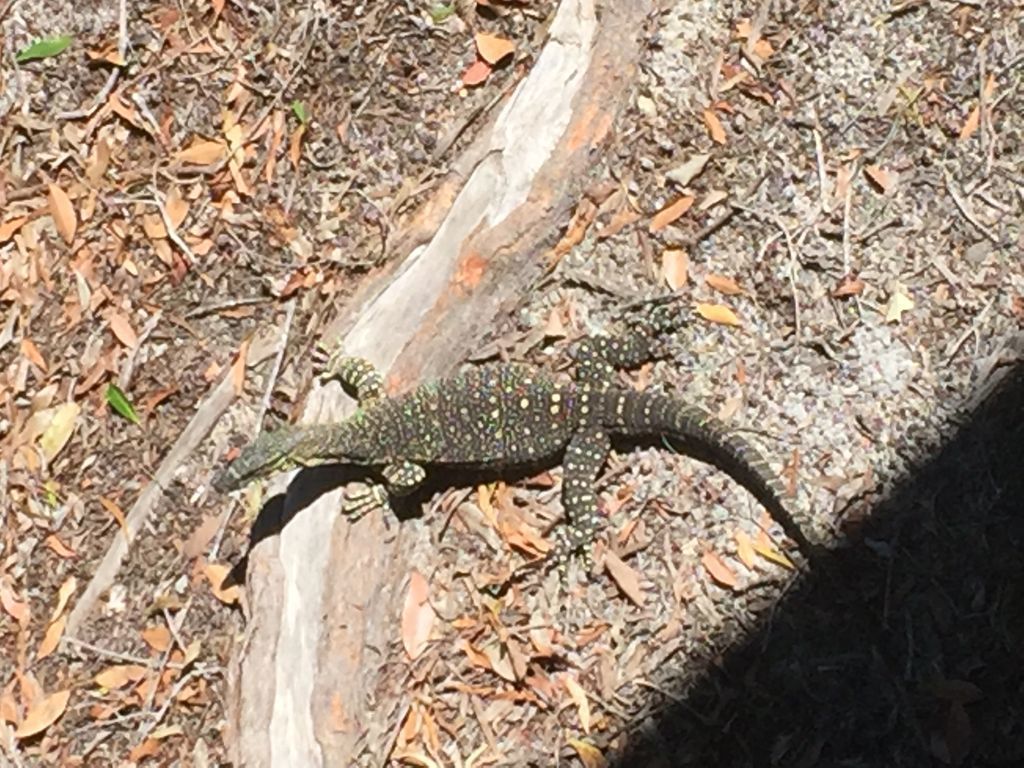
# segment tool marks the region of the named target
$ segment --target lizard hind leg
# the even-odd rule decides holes
[[[344,387],[351,390],[360,406],[364,407],[385,397],[383,376],[375,366],[364,358],[345,355],[340,347],[330,351],[321,343],[317,348],[317,357],[322,366],[319,378],[324,382],[334,379],[339,380]]]
[[[560,572],[565,573],[569,559],[579,552],[588,571],[592,564],[590,546],[601,523],[601,515],[598,507],[594,484],[611,450],[610,437],[602,430],[594,428],[579,432],[570,441],[565,454],[562,498],[567,524],[557,530],[555,546],[552,552],[554,563]]]

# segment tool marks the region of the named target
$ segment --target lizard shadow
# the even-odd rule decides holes
[[[794,766],[1024,766],[1024,579],[1024,365],[1016,365],[936,451],[905,472],[882,501],[845,518],[851,544],[832,555],[838,579],[810,573],[775,604],[766,601],[751,632],[749,616],[724,600],[721,606],[726,628],[701,651],[686,645],[650,676],[660,693],[640,701],[609,760],[612,766]]]
[[[300,470],[288,485],[286,492],[268,497],[250,527],[248,545],[246,551],[229,573],[225,586],[244,583],[249,553],[262,541],[278,535],[304,510],[324,495],[355,481],[365,481],[375,475],[369,468],[344,464],[329,464]],[[516,465],[507,468],[479,469],[467,469],[445,465],[428,465],[427,478],[416,490],[406,496],[391,499],[392,512],[400,521],[422,516],[427,502],[438,493],[453,488],[464,488],[500,480],[512,483],[525,482],[539,473],[558,465],[560,456],[550,461]]]

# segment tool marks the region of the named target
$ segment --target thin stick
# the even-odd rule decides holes
[[[958,209],[965,219],[976,228],[988,239],[996,245],[1000,245],[1000,240],[996,235],[990,232],[988,228],[978,221],[966,202],[960,197],[954,188],[953,183],[948,171],[944,171],[944,176],[946,189]]]

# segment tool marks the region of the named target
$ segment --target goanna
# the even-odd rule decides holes
[[[619,337],[587,337],[574,344],[575,377],[562,377],[526,364],[508,363],[477,367],[447,379],[426,383],[406,395],[386,397],[381,376],[368,361],[335,353],[327,362],[322,378],[338,378],[356,393],[358,411],[341,423],[286,428],[262,434],[213,480],[216,491],[235,490],[253,479],[279,470],[335,463],[364,466],[381,480],[347,501],[346,512],[357,513],[414,491],[433,466],[479,469],[555,463],[564,454],[562,501],[568,524],[558,529],[550,562],[561,567],[574,552],[589,562],[589,548],[601,521],[594,484],[611,451],[611,437],[669,439],[725,471],[762,503],[809,560],[816,552],[782,502],[780,486],[761,455],[707,411],[651,389],[640,393],[616,383],[615,369],[631,368],[653,358],[656,341],[650,330],[639,329]]]

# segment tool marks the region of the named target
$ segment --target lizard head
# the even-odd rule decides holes
[[[281,429],[261,434],[253,443],[246,447],[236,459],[217,473],[211,483],[215,491],[223,493],[241,488],[254,479],[302,465],[300,447],[306,431],[295,427],[286,427]]]

